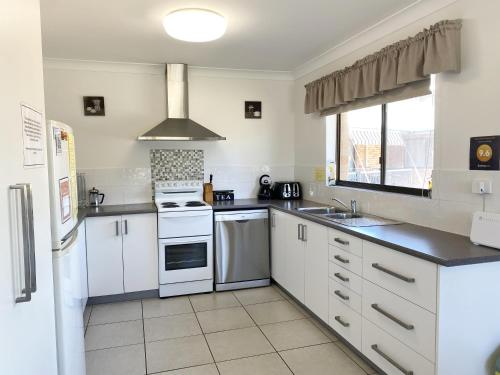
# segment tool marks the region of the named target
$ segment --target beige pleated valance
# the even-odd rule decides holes
[[[429,87],[428,83],[430,75],[446,71],[455,72],[460,72],[460,38],[461,20],[446,20],[435,24],[414,36],[390,45],[375,53],[357,61],[353,65],[325,76],[306,85],[305,113],[337,113],[348,109],[377,104],[374,102],[392,101],[404,99],[425,94]]]

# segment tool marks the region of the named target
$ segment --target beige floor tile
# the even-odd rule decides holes
[[[89,324],[101,324],[119,322],[142,319],[142,312],[141,301],[126,301],[128,302],[123,302],[104,304],[93,305]]]
[[[156,341],[174,338],[198,335],[202,333],[194,312],[189,314],[185,314],[163,317],[144,319],[144,329],[146,341]]]
[[[277,301],[250,305],[245,307],[247,311],[255,321],[259,325],[299,319],[304,318],[304,315],[297,310],[292,304],[285,300]]]
[[[144,344],[140,344],[138,345],[126,346],[122,347],[92,351],[86,352],[86,363],[87,375],[142,375],[146,374],[144,352]]]
[[[188,297],[172,297],[164,299],[156,298],[145,299],[142,301],[144,318],[149,318],[167,316],[189,313],[193,312],[190,302]]]
[[[311,322],[323,332],[326,336],[330,338],[331,341],[336,341],[339,339],[338,338],[326,324],[327,323],[322,322],[315,318],[310,318]]]
[[[302,305],[292,299],[287,300],[300,312],[305,316],[308,317],[313,317],[310,312],[306,310],[306,309],[302,307]]]
[[[296,320],[276,323],[261,326],[261,330],[274,347],[278,351],[308,346],[330,342],[331,340],[326,336],[311,322],[307,319]]]
[[[87,305],[84,310],[84,318],[83,316],[84,323],[85,328],[88,325],[90,318],[92,307],[92,305]]]
[[[267,302],[280,300],[284,299],[282,295],[273,287],[269,286],[270,287],[262,287],[258,288],[246,289],[233,292],[240,302],[244,305],[248,305]]]
[[[221,375],[292,375],[292,373],[287,366],[279,356],[278,354],[274,353],[251,357],[233,360],[217,363],[218,368]]]
[[[87,328],[87,332],[85,338],[85,344],[86,350],[94,350],[115,347],[142,343],[144,342],[143,333],[143,325],[142,320],[135,320],[137,321],[132,321],[113,323],[98,325],[92,325]]]
[[[197,316],[202,329],[204,333],[208,333],[233,329],[251,327],[256,325],[254,323],[243,307],[236,307],[232,308],[213,310],[195,313]]]
[[[196,366],[183,369],[175,370],[159,373],[153,375],[220,375],[215,364],[207,364],[209,365]]]
[[[283,290],[278,286],[275,284],[273,284],[272,287],[279,293],[283,296],[283,298],[288,300],[292,298]]]
[[[369,365],[360,357],[351,350],[344,344],[340,341],[338,341],[334,343],[354,361],[368,374],[370,375],[375,374],[377,374],[377,371],[375,370]]]
[[[171,339],[163,341],[147,342],[146,347],[147,369],[148,373],[152,373],[202,365],[205,364],[213,363],[213,359],[203,335]]]
[[[365,375],[364,371],[333,343],[324,344],[280,352],[281,356],[296,375]]]
[[[206,338],[216,362],[252,356],[274,352],[274,349],[265,337],[257,327],[250,328],[246,328],[207,334]]]
[[[198,312],[203,311],[219,309],[233,307],[241,306],[241,305],[232,292],[214,292],[216,293],[194,295],[189,297],[193,306],[194,310]]]

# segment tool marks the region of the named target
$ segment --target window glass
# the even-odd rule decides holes
[[[351,111],[341,114],[340,147],[340,158],[339,162],[340,170],[340,180],[344,181],[380,184],[381,180],[381,167],[380,163],[381,153],[382,116],[381,105]]]
[[[385,184],[388,185],[408,187],[428,190],[433,168],[434,130],[434,116],[433,95],[428,95],[387,104],[386,109],[386,130],[387,134],[386,149],[386,163]]]

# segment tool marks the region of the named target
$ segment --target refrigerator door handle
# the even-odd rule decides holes
[[[21,290],[21,295],[15,298],[15,303],[22,303],[31,301],[31,272],[30,251],[31,253],[29,238],[29,227],[28,220],[29,222],[28,205],[28,199],[27,184],[17,184],[9,186],[9,190],[20,191],[21,201],[22,240],[23,246],[23,268],[20,273],[24,275],[24,286]]]
[[[28,226],[28,235],[30,250],[30,269],[31,289],[31,293],[35,293],[37,290],[36,264],[35,241],[34,229],[33,208],[33,201],[32,188],[30,183],[25,183],[27,195],[27,204]]]

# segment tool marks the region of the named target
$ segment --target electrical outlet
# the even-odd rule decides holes
[[[472,193],[479,194],[491,194],[492,192],[492,181],[490,180],[481,180],[477,179],[479,180],[474,180],[472,183]]]

